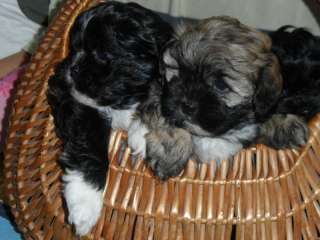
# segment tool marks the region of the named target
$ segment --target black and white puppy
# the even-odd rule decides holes
[[[293,139],[292,144],[294,146],[305,142],[308,136],[307,122],[316,114],[320,112],[320,39],[312,34],[308,31],[302,28],[296,28],[288,26],[284,26],[269,34],[272,39],[272,50],[278,58],[281,66],[281,71],[284,81],[282,94],[274,111],[275,114],[263,125],[261,133],[266,141],[265,143],[273,147],[278,148],[286,147],[286,139]],[[300,132],[295,130],[300,128]]]
[[[58,136],[63,142],[63,152],[59,160],[65,171],[63,176],[64,186],[64,195],[69,212],[69,222],[75,225],[77,234],[82,235],[87,234],[99,218],[103,203],[103,194],[108,166],[108,146],[111,129],[121,128],[129,131],[129,145],[144,158],[146,150],[145,135],[148,131],[142,120],[134,115],[139,115],[139,107],[144,102],[143,109],[150,108],[150,97],[153,93],[159,99],[159,71],[158,62],[161,48],[171,38],[173,33],[172,28],[157,15],[151,11],[133,3],[125,4],[111,1],[99,5],[79,15],[75,22],[70,34],[69,54],[57,67],[54,75],[50,78],[47,96],[52,110]],[[153,120],[158,121],[156,111],[149,111],[154,112],[152,116],[140,114],[145,121],[157,125]]]
[[[282,88],[282,79],[277,59],[271,51],[271,40],[266,34],[244,25],[234,18],[228,17],[212,17],[184,27],[178,31],[177,38],[164,52],[163,63],[166,74],[166,81],[162,101],[162,107],[163,115],[170,121],[177,126],[185,129],[192,134],[194,154],[203,162],[214,160],[219,161],[230,158],[245,146],[255,141],[259,133],[260,124],[265,121],[276,104],[281,94]]]

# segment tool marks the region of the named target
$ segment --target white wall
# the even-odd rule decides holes
[[[20,9],[16,0],[0,0],[0,53],[0,59],[7,56],[17,52],[21,50],[24,46],[28,44],[40,27],[39,25],[33,22],[24,16]]]
[[[119,0],[125,2],[136,1],[144,6],[163,13],[168,13],[174,16],[196,18],[203,18],[215,15],[229,15],[237,18],[244,23],[254,27],[273,30],[282,25],[289,24],[309,28],[316,34],[320,35],[320,28],[315,19],[305,4],[303,0]],[[10,54],[17,52],[29,42],[34,34],[38,31],[39,26],[26,18],[19,9],[16,0],[0,0],[0,20],[1,24],[0,31],[0,59]],[[318,5],[318,15],[320,18],[320,2]],[[62,0],[52,0],[52,5]],[[308,1],[317,1],[315,0],[305,0]]]
[[[164,13],[169,13],[174,16],[178,16],[196,18],[203,18],[218,15],[229,15],[237,18],[242,22],[251,26],[271,30],[283,25],[294,25],[302,27],[307,27],[315,33],[320,35],[320,28],[312,14],[303,0],[133,0],[145,6]],[[131,0],[120,0],[124,2],[130,2]],[[320,8],[318,8],[318,15],[320,18]]]

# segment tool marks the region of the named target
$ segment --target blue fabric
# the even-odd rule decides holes
[[[15,228],[10,220],[6,210],[5,208],[1,203],[0,208],[0,239],[3,240],[22,240],[22,238],[20,234],[15,230]]]
[[[9,220],[2,217],[0,217],[0,238],[3,240],[20,240],[22,239],[19,233],[17,233],[12,225]]]

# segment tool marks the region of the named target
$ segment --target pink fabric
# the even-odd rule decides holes
[[[21,75],[24,69],[24,65],[15,70],[10,73],[1,79],[0,80],[0,134],[1,138],[3,138],[4,134],[3,131],[7,129],[3,128],[7,126],[7,122],[10,100],[11,102],[11,96],[14,91],[14,84],[15,82]],[[3,141],[3,139],[1,139],[0,140],[1,144]]]

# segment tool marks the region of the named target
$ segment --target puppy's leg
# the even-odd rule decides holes
[[[135,155],[139,154],[142,158],[145,158],[146,156],[146,141],[145,137],[146,135],[149,131],[148,127],[144,124],[138,119],[134,120],[133,120],[129,127],[128,132],[128,144],[131,148],[133,150],[133,154]]]
[[[277,149],[288,148],[297,148],[306,143],[309,135],[308,127],[306,122],[303,118],[296,115],[290,114],[274,114],[267,121],[262,124],[260,128],[260,132],[258,141],[265,144]]]
[[[139,119],[135,119],[131,124],[128,130],[128,144],[133,150],[133,154],[138,154],[143,158],[144,158],[154,171],[157,176],[164,180],[170,177],[178,175],[181,172],[192,153],[192,143],[190,134],[181,129],[175,128],[170,129],[164,128],[153,128],[151,130],[143,123]],[[161,122],[158,118],[154,120],[158,123]]]
[[[62,133],[62,139],[64,143],[64,151],[60,158],[61,164],[65,170],[63,177],[64,187],[63,191],[69,214],[68,218],[70,223],[74,224],[78,235],[84,235],[88,233],[98,220],[103,204],[103,194],[108,166],[108,145],[111,128],[110,121],[100,116],[99,112],[94,109],[78,103],[71,99],[62,104],[58,113],[55,117],[56,123],[60,133]]]
[[[146,134],[146,160],[149,165],[153,170],[155,174],[163,180],[167,179],[169,177],[177,176],[181,172],[185,166],[192,153],[192,144],[191,135],[186,131],[182,129],[178,128],[174,128],[170,129],[164,129],[154,130]]]

